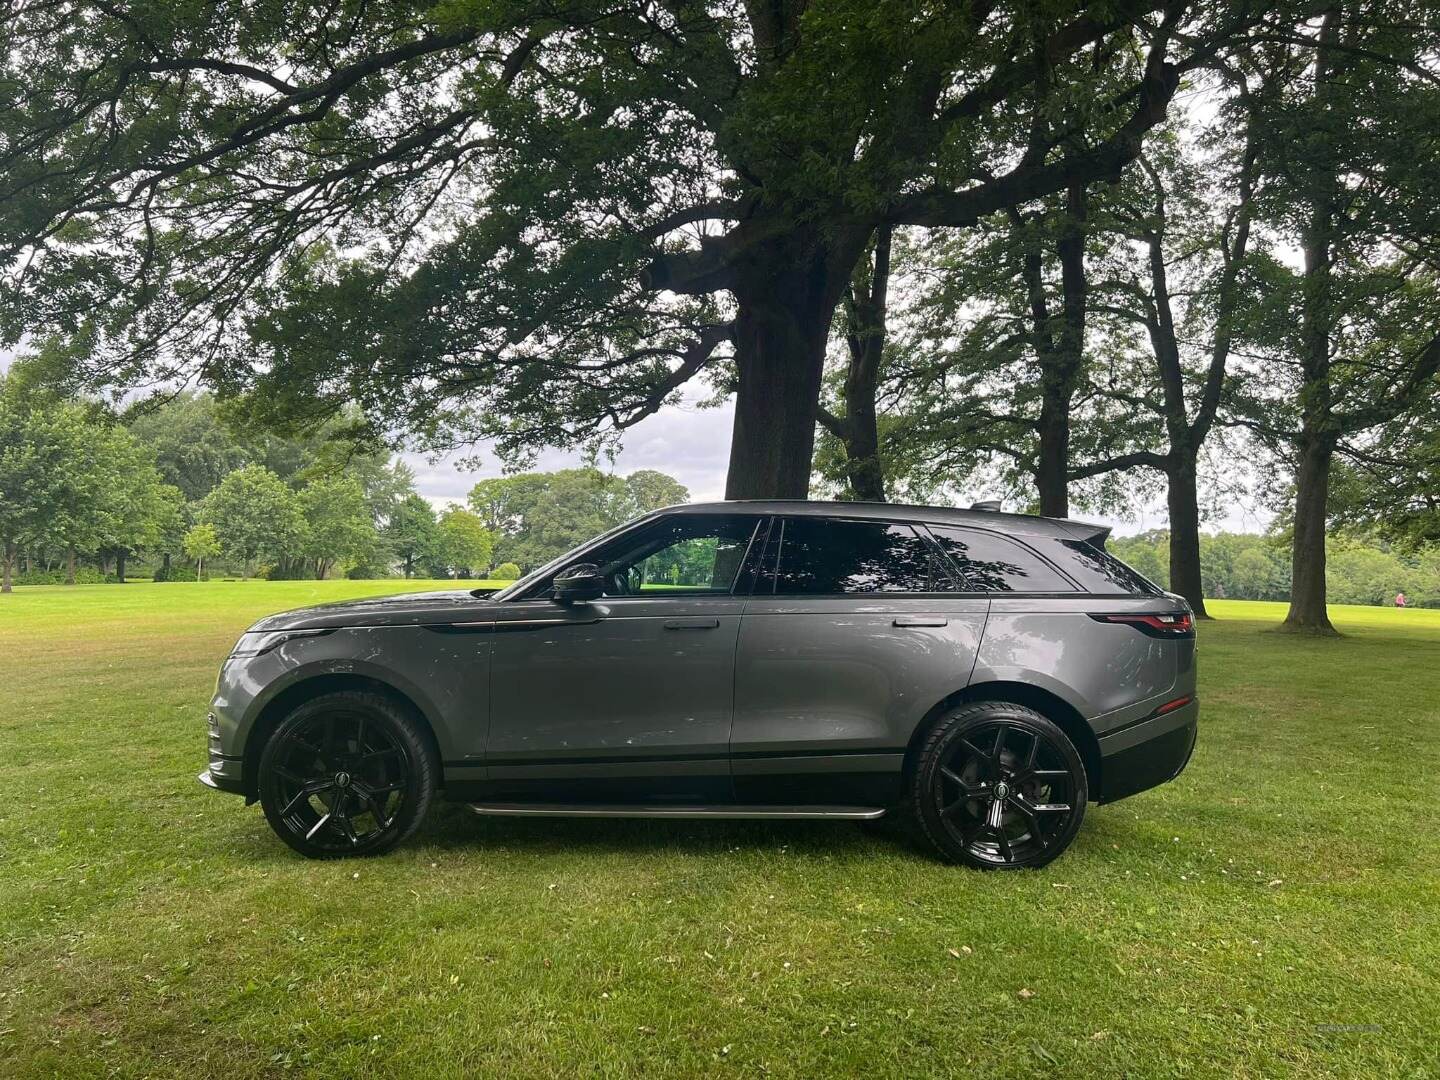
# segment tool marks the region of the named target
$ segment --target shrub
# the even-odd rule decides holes
[[[505,562],[494,568],[488,576],[491,580],[511,581],[516,580],[522,575],[519,566],[512,562]]]

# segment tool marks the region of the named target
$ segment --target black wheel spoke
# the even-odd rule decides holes
[[[326,780],[315,780],[303,785],[297,793],[281,811],[282,816],[287,816],[291,813],[300,805],[307,802],[312,796],[324,793],[333,787],[333,782]]]

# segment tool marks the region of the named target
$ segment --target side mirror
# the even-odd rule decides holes
[[[571,566],[560,572],[553,580],[556,601],[566,604],[593,600],[603,596],[605,588],[605,580],[598,565],[591,563],[579,563]]]

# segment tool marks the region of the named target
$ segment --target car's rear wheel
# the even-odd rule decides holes
[[[923,742],[911,778],[909,805],[923,835],[949,860],[984,869],[1016,869],[1041,867],[1061,854],[1071,843],[1082,822],[1089,790],[1084,765],[1074,745],[1056,724],[1032,709],[1011,703],[986,701],[961,706],[942,717]]]
[[[415,832],[428,810],[437,785],[438,767],[427,735],[406,708],[384,695],[359,691],[339,691],[318,696],[299,706],[278,725],[262,751],[258,774],[260,799],[268,822],[282,841],[309,858],[328,858],[378,854],[396,846]]]

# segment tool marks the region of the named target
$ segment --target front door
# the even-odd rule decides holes
[[[727,750],[733,714],[734,658],[744,600],[734,589],[759,519],[751,515],[677,514],[626,532],[583,558],[600,566],[607,583],[603,598],[564,606],[549,598],[548,582],[537,583],[539,595],[510,604],[497,616],[491,664],[491,726],[485,755],[493,798],[536,801],[697,802],[729,801],[732,795]]]

